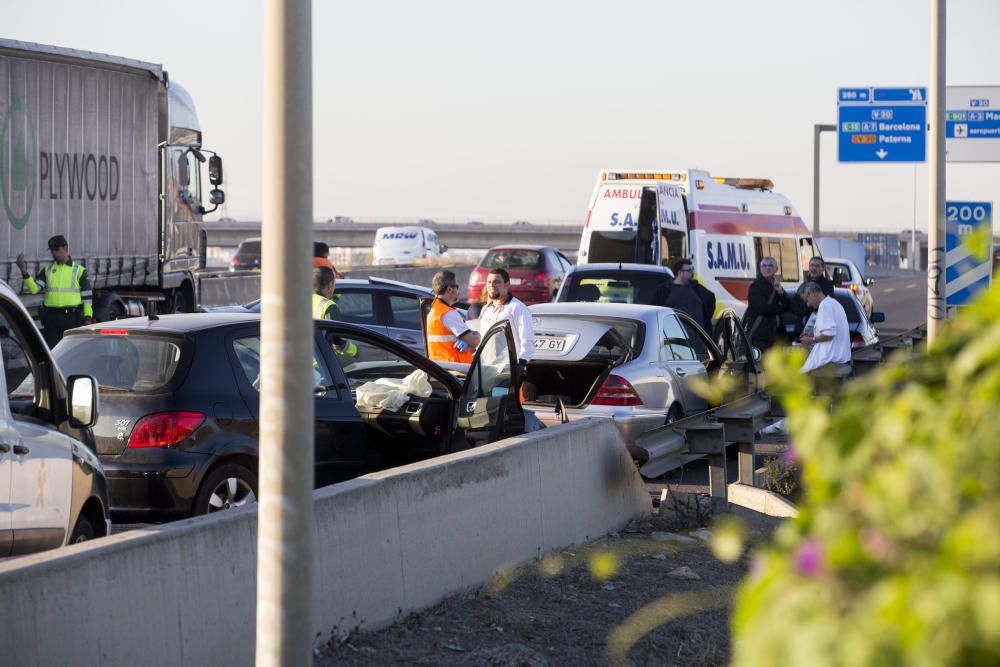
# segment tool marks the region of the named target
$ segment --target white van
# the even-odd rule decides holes
[[[807,271],[809,258],[820,253],[814,247],[810,233],[788,198],[772,191],[773,183],[768,179],[714,178],[702,170],[657,171],[601,171],[592,196],[578,254],[577,264],[617,262],[672,266],[680,258],[690,258],[700,281],[715,294],[719,303],[741,315],[745,311],[749,286],[756,277],[759,259],[772,255],[779,263],[778,274],[787,291],[794,292]]]
[[[436,232],[425,227],[415,226],[377,228],[373,249],[373,265],[391,265],[400,266],[413,264],[417,260],[440,257],[448,248],[439,244]]]

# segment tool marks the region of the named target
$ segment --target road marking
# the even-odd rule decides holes
[[[881,290],[885,293],[890,293],[896,290],[894,289],[896,288],[886,288],[883,290]]]
[[[907,284],[906,287],[907,289],[914,288],[918,285],[916,284]]]

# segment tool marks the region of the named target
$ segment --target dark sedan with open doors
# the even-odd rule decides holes
[[[64,373],[93,375],[100,385],[101,409],[94,431],[98,453],[107,474],[113,520],[163,520],[227,509],[255,502],[257,495],[260,358],[260,315],[234,313],[204,313],[128,319],[70,330],[53,352]],[[379,333],[346,323],[316,319],[312,379],[315,389],[315,482],[318,487],[373,471],[464,449],[524,432],[524,416],[518,400],[518,369],[509,326],[496,327],[481,344],[464,382],[409,348]]]

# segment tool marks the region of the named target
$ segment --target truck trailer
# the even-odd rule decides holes
[[[31,275],[52,261],[46,241],[59,233],[67,238],[71,257],[85,266],[94,292],[94,319],[107,320],[150,312],[193,312],[209,292],[251,296],[259,287],[259,277],[204,273],[206,247],[201,218],[224,202],[222,158],[205,147],[193,100],[160,65],[71,49],[0,39],[0,277],[15,289],[29,308],[38,307],[43,296],[30,296],[14,259],[23,252]],[[213,188],[206,193],[210,209],[203,206],[202,171]],[[222,289],[210,283],[230,280]],[[231,281],[245,280],[243,288]]]

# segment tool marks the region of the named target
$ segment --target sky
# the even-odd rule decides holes
[[[839,86],[927,86],[930,68],[930,0],[840,0],[834,4],[786,0],[687,2],[640,0],[622,3],[507,0],[502,3],[432,0],[422,2],[319,0],[313,3],[314,218],[412,218],[583,222],[598,172],[607,168],[704,169],[717,176],[766,177],[794,202],[807,225],[812,225],[813,124],[836,124]],[[205,145],[224,156],[228,217],[246,220],[261,218],[262,6],[260,0],[133,1],[6,0],[0,36],[122,56],[162,64],[193,96],[201,119]],[[821,137],[821,221],[823,229],[927,229],[927,166],[838,164],[835,135],[827,132]],[[1000,85],[1000,0],[948,0],[948,85]],[[949,164],[948,199],[1000,202],[1000,164]]]

